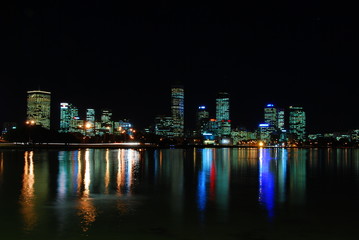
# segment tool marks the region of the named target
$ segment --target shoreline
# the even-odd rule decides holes
[[[96,148],[101,149],[101,148],[122,149],[174,149],[199,148],[259,148],[278,148],[293,149],[297,148],[302,149],[320,148],[335,149],[358,149],[358,147],[349,147],[315,146],[302,146],[298,147],[284,146],[265,146],[261,147],[259,146],[237,145],[177,145],[163,146],[156,144],[148,143],[144,143],[128,142],[126,143],[37,143],[33,144],[27,143],[0,143],[0,149],[67,149],[71,150],[76,149],[92,148]]]

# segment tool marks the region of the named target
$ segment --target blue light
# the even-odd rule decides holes
[[[206,107],[204,106],[199,106],[199,109],[206,109]]]
[[[274,104],[267,104],[267,107],[274,107]]]
[[[272,169],[271,168],[271,163],[272,159],[271,159],[269,150],[260,149],[259,156],[259,202],[263,204],[267,210],[268,216],[270,220],[273,219],[275,212],[275,188],[276,184],[274,174]]]
[[[259,124],[259,127],[269,127],[269,124],[265,123],[261,123],[263,124]]]

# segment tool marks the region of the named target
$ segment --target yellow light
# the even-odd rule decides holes
[[[88,124],[87,122],[85,126],[87,129],[91,128],[92,124],[88,122]]]
[[[264,144],[261,140],[258,144],[259,147],[263,147],[264,145]]]
[[[27,120],[25,123],[28,125],[34,125],[35,123],[35,121],[33,120]]]

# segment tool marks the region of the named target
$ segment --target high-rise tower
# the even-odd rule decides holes
[[[72,104],[63,102],[64,103],[60,103],[60,128],[59,132],[69,133],[77,132],[81,132],[81,130],[78,126],[83,124],[84,123],[80,120],[78,112],[78,108],[73,105]]]
[[[278,126],[277,109],[274,105],[275,104],[267,104],[265,108],[264,109],[264,122],[268,124],[269,124],[269,128],[273,130],[270,131],[274,131]]]
[[[86,132],[88,136],[93,136],[95,133],[95,109],[87,109],[86,112]]]
[[[36,90],[32,91],[28,91],[27,94],[27,121],[43,127],[47,129],[50,129],[50,119],[51,93],[46,91]]]
[[[304,141],[306,136],[306,115],[303,109],[303,107],[295,106],[290,106],[289,109],[289,131],[292,135],[294,139],[300,141]]]
[[[184,135],[184,90],[183,86],[179,85],[173,85],[171,89],[171,112],[173,124],[173,136],[176,137],[183,137]]]
[[[219,92],[219,93],[216,99],[216,119],[218,123],[219,131],[219,135],[222,136],[228,136],[231,134],[231,130],[230,109],[230,101],[229,94],[226,92]]]
[[[209,113],[206,109],[206,106],[199,106],[198,109],[197,114],[196,125],[196,129],[198,134],[203,134],[208,128],[209,117]]]

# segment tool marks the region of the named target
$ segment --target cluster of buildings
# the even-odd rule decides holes
[[[84,117],[81,117],[79,113],[79,109],[71,103],[61,102],[59,110],[60,110],[59,133],[78,133],[88,137],[97,136],[102,136],[105,134],[121,134],[125,133],[131,136],[136,132],[131,123],[126,120],[114,121],[112,119],[112,111],[109,109],[102,109],[99,117],[97,120],[95,109],[90,108],[86,109],[86,113]],[[50,129],[51,99],[51,93],[49,92],[38,90],[27,92],[27,116],[26,124],[31,125],[39,125],[46,129]]]
[[[264,122],[259,125],[257,130],[253,131],[242,130],[237,128],[232,128],[230,113],[230,96],[228,92],[220,91],[215,99],[216,107],[215,118],[211,117],[205,106],[199,106],[196,118],[196,129],[188,135],[184,130],[184,91],[182,86],[173,86],[171,90],[171,116],[161,115],[156,117],[154,130],[155,134],[168,138],[185,137],[192,137],[206,144],[220,144],[224,145],[233,144],[256,144],[259,142],[266,145],[271,144],[282,144],[290,142],[295,143],[306,141],[306,115],[302,106],[291,106],[287,109],[282,108],[278,108],[273,104],[267,104],[264,110]]]
[[[306,129],[306,114],[302,106],[289,106],[285,108],[275,106],[274,104],[266,104],[263,110],[263,122],[253,131],[233,127],[230,116],[230,96],[228,92],[220,91],[215,100],[215,115],[213,116],[208,112],[206,106],[198,106],[195,129],[188,131],[185,130],[185,124],[184,89],[182,85],[173,85],[171,88],[171,106],[169,115],[157,115],[154,120],[154,125],[150,128],[145,129],[145,133],[151,133],[161,137],[161,139],[176,139],[178,143],[186,139],[191,139],[193,143],[204,144],[237,145],[267,145],[284,146],[300,144],[306,142],[315,142],[327,137],[330,137],[337,140],[344,139],[348,139],[351,141],[359,141],[359,130],[354,130],[346,134],[307,134]],[[95,136],[102,136],[106,134],[111,134],[118,135],[126,133],[132,137],[136,131],[128,120],[113,121],[112,116],[112,111],[109,109],[102,109],[98,115],[94,109],[90,108],[86,109],[84,116],[80,116],[78,108],[72,104],[67,102],[62,102],[59,107],[60,117],[58,131],[62,133],[75,133],[90,137]],[[36,90],[27,92],[27,116],[26,124],[31,125],[39,125],[46,129],[50,129],[51,99],[51,93],[46,91]],[[16,128],[16,123],[5,123],[3,132]]]
[[[79,114],[79,109],[72,104],[63,102],[64,103],[60,103],[60,121],[59,132],[66,133],[79,133],[90,137],[98,135],[98,136],[102,136],[106,134],[113,134],[117,135],[125,133],[131,136],[135,133],[135,129],[133,127],[131,123],[126,120],[114,121],[112,119],[112,109],[102,109],[100,113],[100,117],[96,119],[96,113],[95,109],[90,108],[86,109],[86,113],[84,118],[81,118]]]

